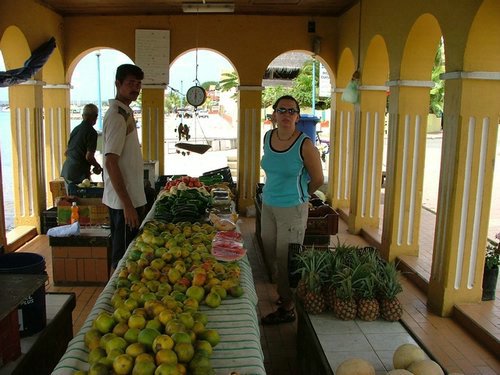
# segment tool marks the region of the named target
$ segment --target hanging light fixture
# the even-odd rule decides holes
[[[360,0],[359,5],[358,30],[357,56],[357,65],[356,69],[351,78],[351,80],[348,84],[342,95],[341,100],[348,103],[357,104],[359,101],[359,81],[361,77],[360,66],[360,55],[361,33],[361,26],[362,4],[362,0]]]
[[[182,3],[182,9],[184,13],[234,13],[235,7],[233,3],[208,3],[203,2],[203,3]]]

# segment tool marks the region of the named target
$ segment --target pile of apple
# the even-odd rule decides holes
[[[221,263],[210,254],[211,242],[217,231],[212,225],[186,222],[174,224],[157,221],[151,221],[146,223],[132,244],[122,268],[118,270],[115,292],[111,299],[113,312],[102,311],[93,322],[93,326],[85,333],[85,343],[89,351],[89,371],[79,373],[96,374],[152,374],[156,375],[213,374],[210,357],[214,347],[219,343],[220,337],[216,330],[206,328],[207,315],[199,309],[200,305],[217,308],[223,299],[240,297],[244,292],[240,284],[240,268],[236,262]]]

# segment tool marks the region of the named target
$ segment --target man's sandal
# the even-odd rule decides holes
[[[293,307],[291,310],[287,310],[282,307],[280,307],[274,312],[269,314],[261,319],[262,324],[267,325],[272,325],[284,323],[289,323],[295,321],[296,318],[295,313]]]

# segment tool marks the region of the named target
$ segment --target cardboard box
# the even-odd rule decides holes
[[[71,206],[73,201],[76,201],[79,209],[79,219],[80,225],[96,225],[109,224],[109,212],[107,207],[102,202],[101,198],[91,198],[69,197],[59,197],[57,200],[57,221],[58,225],[65,225],[70,224],[71,212]]]
[[[67,194],[64,183],[64,181],[61,177],[61,179],[55,180],[49,182],[50,190],[52,195],[53,205],[54,207],[56,204],[56,200],[57,198],[62,196],[66,196]]]

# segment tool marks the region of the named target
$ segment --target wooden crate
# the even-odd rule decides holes
[[[320,217],[308,217],[307,224],[306,235],[333,235],[338,233],[338,223],[339,215],[336,211],[332,209],[333,213]]]

